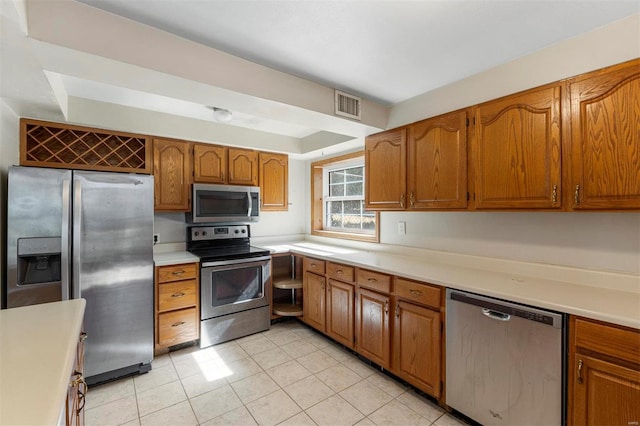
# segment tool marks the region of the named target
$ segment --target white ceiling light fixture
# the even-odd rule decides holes
[[[214,119],[218,122],[225,123],[231,121],[231,120],[233,116],[232,112],[226,109],[216,107],[212,107]]]

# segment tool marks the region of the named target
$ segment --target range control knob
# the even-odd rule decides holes
[[[241,233],[242,232],[244,235],[246,233],[246,229],[242,229]]]
[[[205,232],[204,230],[202,233],[203,236],[206,236],[207,234],[206,230]]]
[[[196,237],[199,236],[200,232],[199,234],[199,231],[195,231],[194,234]]]
[[[233,232],[236,234],[240,233],[239,232],[239,230],[237,229]]]

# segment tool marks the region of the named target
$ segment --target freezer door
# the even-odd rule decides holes
[[[67,170],[12,166],[8,173],[7,232],[7,283],[4,296],[8,308],[58,301],[69,298],[69,260],[70,200],[71,172]]]
[[[153,224],[153,177],[144,175],[90,172],[74,172],[73,205],[73,298],[86,298],[86,309],[84,327],[88,337],[85,343],[85,376],[89,377],[136,365],[149,363],[153,357],[153,263],[152,246]]]

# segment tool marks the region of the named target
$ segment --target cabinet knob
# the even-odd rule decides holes
[[[395,315],[398,319],[400,315],[400,310],[398,302],[397,304],[396,302]]]
[[[574,196],[574,203],[576,206],[580,205],[580,185],[576,185]]]
[[[405,194],[403,194],[405,193],[401,194],[400,201],[400,205],[403,209],[405,206]]]
[[[388,314],[389,310],[388,308],[389,302],[387,301],[385,301],[384,306],[384,310],[385,314]]]
[[[414,192],[412,191],[409,198],[410,207],[414,207],[415,203],[415,201]]]
[[[583,360],[580,359],[578,362],[577,375],[577,380],[578,384],[582,384],[583,382],[582,374]]]
[[[552,203],[555,204],[557,203],[557,185],[553,185],[552,194]]]
[[[79,336],[79,341],[82,342],[86,340],[88,336],[86,332],[81,332]]]

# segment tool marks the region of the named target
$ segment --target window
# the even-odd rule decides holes
[[[313,227],[312,234],[334,237],[378,242],[377,224],[379,215],[375,212],[369,212],[365,210],[364,196],[365,186],[364,159],[362,152],[317,162],[312,164],[312,195],[313,199],[312,220]]]

